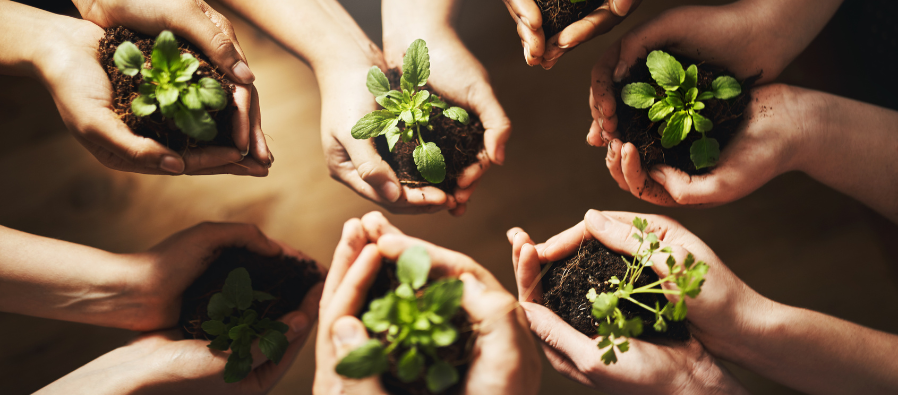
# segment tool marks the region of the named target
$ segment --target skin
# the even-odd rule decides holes
[[[0,35],[0,44],[5,48],[0,58],[0,73],[33,77],[41,81],[51,93],[63,120],[76,139],[104,165],[115,170],[151,174],[217,174],[224,173],[259,176],[267,175],[270,164],[269,153],[260,129],[258,101],[253,99],[251,85],[239,87],[235,94],[238,110],[235,116],[233,133],[236,143],[253,154],[248,160],[237,148],[213,147],[177,153],[153,140],[133,134],[112,110],[112,87],[103,69],[98,62],[98,43],[105,33],[101,28],[90,22],[47,12],[9,1],[1,1],[0,6],[0,19],[4,28]]]
[[[378,377],[357,380],[345,378],[336,374],[334,368],[340,359],[368,339],[365,328],[355,315],[363,309],[364,299],[383,258],[396,260],[405,249],[413,245],[424,245],[432,259],[431,275],[435,278],[458,277],[465,283],[462,305],[479,332],[472,351],[473,360],[464,385],[464,393],[517,394],[535,394],[538,389],[541,368],[536,348],[531,336],[527,333],[525,316],[513,298],[488,271],[468,257],[407,236],[394,227],[379,212],[372,212],[360,219],[353,219],[345,223],[341,240],[335,252],[330,276],[326,279],[320,313],[321,318],[316,346],[316,373],[313,393],[318,394],[383,394]]]
[[[517,227],[508,231],[513,248],[513,261],[521,300],[540,300],[539,273],[541,264],[562,259],[574,253],[584,239],[594,238],[616,252],[631,255],[639,243],[629,235],[637,231],[630,224],[635,216],[648,219],[650,232],[658,234],[661,247],[672,247],[672,254],[680,264],[689,252],[710,267],[700,294],[695,298],[687,298],[688,318],[694,339],[686,346],[662,346],[631,339],[631,350],[621,355],[617,365],[605,366],[600,363],[595,343],[566,324],[555,314],[536,303],[522,302],[531,322],[531,329],[545,341],[544,348],[556,369],[573,379],[609,392],[627,393],[710,392],[717,391],[727,393],[743,391],[720,364],[710,363],[715,357],[731,361],[801,392],[826,394],[851,393],[891,393],[898,389],[898,382],[893,373],[898,366],[892,355],[898,350],[898,336],[877,331],[822,314],[777,303],[761,296],[734,275],[706,244],[675,221],[662,216],[590,210],[582,222],[539,245],[534,245],[525,232]],[[688,358],[670,363],[652,363],[658,356],[643,361],[644,353],[666,351],[661,355],[676,355]],[[668,275],[666,265],[651,266],[662,277]],[[690,347],[699,349],[700,359],[690,357]],[[670,301],[677,301],[677,296],[666,294]],[[658,382],[658,377],[669,378],[667,382]],[[676,289],[673,285],[666,284],[665,289]],[[656,262],[667,258],[662,253]],[[526,291],[535,284],[529,296]]]
[[[595,10],[582,19],[573,23],[552,37],[545,37],[542,25],[542,16],[535,0],[503,0],[512,18],[514,19],[524,52],[525,62],[531,66],[541,65],[544,69],[549,70],[557,63],[561,56],[583,43],[599,35],[607,33],[624,19],[639,6],[642,0],[608,0]]]

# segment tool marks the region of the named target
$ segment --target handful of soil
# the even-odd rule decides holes
[[[576,3],[572,3],[571,0],[536,0],[536,3],[541,12],[542,18],[542,26],[544,31],[545,39],[548,40],[568,26],[588,15],[606,2],[606,0],[589,0]]]
[[[211,319],[207,313],[209,300],[213,294],[221,292],[229,273],[240,266],[249,272],[253,289],[271,294],[275,299],[269,301],[257,302],[260,313],[259,318],[268,318],[275,320],[299,307],[309,290],[324,279],[315,261],[298,259],[286,256],[266,257],[261,256],[244,248],[228,248],[222,250],[218,258],[209,264],[207,270],[190,285],[184,293],[179,322],[179,326],[186,339],[194,339],[211,340],[201,327],[201,323]]]

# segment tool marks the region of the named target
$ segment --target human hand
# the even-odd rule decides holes
[[[521,303],[528,313],[532,329],[544,342],[543,346],[547,356],[558,371],[576,381],[608,392],[629,393],[708,392],[715,389],[722,392],[743,391],[735,380],[711,355],[729,355],[727,348],[739,343],[738,338],[759,330],[758,313],[769,307],[771,302],[757,294],[735,276],[703,242],[669,218],[651,215],[639,215],[649,221],[647,232],[657,233],[662,247],[671,247],[676,261],[683,262],[688,252],[694,254],[696,260],[706,262],[710,268],[700,294],[695,298],[686,300],[689,322],[694,338],[685,343],[657,344],[630,338],[630,350],[620,354],[617,364],[604,366],[594,340],[580,333],[542,305],[542,289],[539,282],[542,264],[563,259],[573,254],[585,239],[596,239],[616,252],[631,255],[640,244],[630,237],[634,229],[629,224],[637,214],[590,210],[582,222],[537,246],[522,229],[514,228],[506,233],[513,248],[513,261]],[[653,270],[661,277],[668,275],[666,265],[652,265]],[[665,294],[673,302],[677,296]]]
[[[326,282],[321,307],[321,320],[316,349],[316,375],[314,392],[318,394],[358,393],[375,393],[383,391],[377,377],[360,380],[347,379],[337,375],[334,369],[340,358],[368,339],[364,327],[354,316],[362,309],[366,293],[380,267],[381,257],[395,260],[407,248],[413,245],[424,245],[432,259],[431,273],[435,278],[458,277],[465,283],[462,305],[479,332],[471,353],[474,357],[464,385],[465,393],[525,394],[537,391],[540,370],[538,354],[526,329],[523,314],[513,299],[490,273],[468,257],[404,235],[377,212],[367,214],[362,220],[352,219],[344,225],[343,236],[336,250],[329,277]]]
[[[524,51],[525,62],[531,66],[540,65],[546,70],[551,69],[564,54],[579,45],[599,35],[606,33],[619,23],[638,7],[642,0],[607,0],[598,8],[582,19],[573,23],[551,37],[545,37],[542,14],[535,0],[504,0],[506,7],[517,25],[517,29]]]

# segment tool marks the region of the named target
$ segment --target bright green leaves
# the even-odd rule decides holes
[[[289,328],[286,324],[266,318],[260,318],[259,313],[251,308],[254,302],[262,302],[276,300],[274,296],[266,292],[254,291],[248,271],[241,267],[231,271],[225,280],[222,291],[211,296],[207,308],[207,315],[211,319],[200,324],[203,331],[216,338],[207,346],[211,349],[223,351],[232,350],[225,367],[224,380],[229,383],[240,381],[251,372],[253,359],[250,350],[254,340],[258,338],[260,349],[265,356],[276,364],[280,362],[289,344],[285,334]]]
[[[626,85],[622,91],[622,98],[625,104],[635,108],[642,109],[652,107],[657,97],[654,87],[647,83],[639,82]]]
[[[208,141],[213,139],[217,133],[217,128],[215,122],[207,112],[201,110],[199,111],[192,110],[182,107],[175,113],[174,118],[175,125],[185,134],[197,140],[204,141]]]
[[[669,116],[676,108],[672,105],[670,100],[665,99],[654,104],[650,109],[648,115],[651,121],[656,122],[663,120]]]
[[[683,84],[681,85],[681,89],[687,91],[693,88],[697,88],[697,66],[694,64],[689,66],[686,70],[685,77]]]
[[[681,64],[672,56],[664,52],[656,50],[650,53],[647,58],[647,65],[653,78],[659,86],[668,91],[677,90],[684,82],[686,74]]]
[[[693,112],[691,115],[692,121],[696,131],[703,133],[709,131],[713,128],[713,124],[710,120],[699,114]]]
[[[664,148],[670,148],[680,143],[686,136],[692,127],[692,119],[686,111],[679,111],[675,113],[668,119],[667,124],[662,136],[661,143]]]
[[[390,86],[389,81],[386,76],[378,66],[372,66],[368,72],[366,84],[369,91],[376,97],[385,96],[390,90]]]
[[[134,44],[129,41],[124,41],[116,50],[113,57],[116,66],[123,74],[134,77],[139,72],[145,62],[145,58],[139,49]]]
[[[377,110],[363,116],[353,127],[351,131],[352,136],[357,139],[365,139],[378,136],[385,133],[396,126],[400,119],[392,112],[388,110]]]
[[[450,322],[459,309],[463,292],[463,284],[460,280],[451,278],[434,281],[425,287],[431,265],[431,259],[424,246],[416,245],[405,250],[397,261],[396,277],[401,283],[395,291],[391,291],[382,297],[371,301],[368,310],[362,316],[362,321],[368,330],[374,333],[386,333],[385,340],[372,340],[348,354],[337,364],[337,373],[350,378],[364,378],[389,371],[388,356],[398,348],[396,372],[401,381],[410,382],[420,379],[422,374],[431,392],[441,392],[459,381],[459,375],[453,366],[441,360],[437,353],[437,348],[451,345],[458,340],[459,332]]]
[[[715,98],[723,100],[733,98],[741,94],[741,85],[733,77],[727,76],[721,76],[712,81],[712,91],[711,91]]]
[[[139,117],[146,116],[151,114],[155,111],[157,107],[155,103],[155,93],[150,95],[140,95],[132,101],[131,106],[132,113]]]
[[[469,121],[469,116],[466,110],[462,109],[463,108],[453,106],[445,110],[443,114],[449,118],[459,122],[465,125],[467,125]]]
[[[404,91],[413,92],[417,87],[421,87],[425,85],[430,75],[430,59],[427,46],[424,40],[420,39],[416,39],[409,47],[403,59],[403,74],[401,78],[401,87]]]
[[[592,309],[593,316],[597,319],[603,319],[611,315],[617,307],[619,298],[609,293],[603,293],[595,297]]]
[[[209,77],[205,77],[200,79],[198,84],[194,84],[198,92],[200,101],[207,109],[216,110],[221,110],[227,105],[227,94],[217,81]]]
[[[174,35],[169,31],[163,31],[157,38],[151,56],[151,62],[154,68],[172,71],[180,66],[181,60],[177,41]]]
[[[690,157],[697,169],[715,166],[718,162],[720,154],[719,144],[715,138],[702,137],[701,139],[694,141],[690,148]]]
[[[444,159],[440,149],[434,142],[428,142],[423,145],[417,146],[413,153],[414,161],[421,175],[430,183],[437,184],[445,180],[446,170]]]

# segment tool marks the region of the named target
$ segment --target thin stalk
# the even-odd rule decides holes
[[[675,290],[661,289],[649,289],[645,290],[638,291],[638,292],[635,290],[631,293],[653,293],[672,294],[679,295],[680,293],[681,292]]]
[[[643,291],[654,287],[663,283],[671,279],[673,277],[671,276],[670,275],[666,277],[650,284],[637,288],[633,290],[634,293],[637,292]]]
[[[628,296],[627,296],[623,298],[632,302],[652,312],[657,314],[658,312],[657,310],[637,301],[634,299]]]
[[[420,131],[420,127],[416,122],[415,127],[416,132],[419,142],[419,144],[423,146],[425,143],[423,140],[423,138]]]
[[[389,354],[407,337],[410,332],[409,328],[404,328],[397,338],[385,349],[385,354]]]

